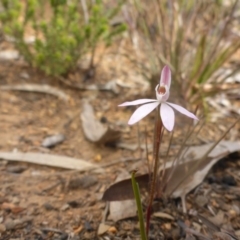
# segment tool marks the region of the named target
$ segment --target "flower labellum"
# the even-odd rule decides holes
[[[141,99],[121,104],[118,106],[131,106],[145,104],[137,108],[137,109],[132,115],[128,122],[129,125],[132,125],[136,123],[142,119],[160,105],[160,115],[162,122],[164,126],[168,131],[172,131],[175,123],[175,114],[173,110],[174,109],[187,116],[193,119],[198,120],[198,119],[195,115],[179,105],[167,102],[168,99],[170,94],[171,78],[171,72],[169,67],[165,65],[161,73],[160,82],[156,87],[155,89],[156,95],[156,99]]]

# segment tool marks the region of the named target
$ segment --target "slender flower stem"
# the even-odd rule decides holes
[[[154,194],[156,189],[157,177],[158,168],[159,158],[159,152],[161,140],[163,123],[160,117],[159,108],[157,108],[157,113],[156,124],[154,142],[154,155],[155,157],[153,169],[153,174],[151,177],[151,181],[150,192],[149,201],[147,209],[146,220],[146,231],[148,235],[148,233],[150,224],[150,220],[152,208],[152,203],[154,198]]]

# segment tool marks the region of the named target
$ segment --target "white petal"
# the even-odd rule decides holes
[[[167,102],[168,106],[169,105],[181,113],[187,116],[196,120],[199,120],[194,114],[190,112],[186,109],[176,104],[171,103]]]
[[[156,102],[158,100],[154,99],[156,100],[152,99],[141,99],[133,101],[130,102],[126,102],[119,105],[117,105],[121,107],[124,106],[131,106],[143,104],[152,102]]]
[[[142,119],[156,108],[160,103],[158,102],[154,102],[152,103],[146,104],[142,106],[139,107],[132,115],[129,121],[128,122],[129,125],[133,125],[134,124]]]
[[[171,71],[169,67],[168,66],[164,66],[164,68],[162,70],[160,80],[160,85],[164,85],[168,86],[168,89],[170,89],[171,83]]]
[[[173,109],[171,107],[164,103],[162,103],[160,107],[160,116],[162,120],[164,126],[168,131],[172,131],[174,126],[175,120],[175,115]]]

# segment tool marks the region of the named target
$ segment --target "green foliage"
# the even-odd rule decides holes
[[[147,236],[145,227],[144,222],[144,216],[142,207],[140,191],[138,183],[136,182],[135,175],[136,172],[134,170],[131,175],[132,188],[134,193],[134,197],[136,202],[138,214],[138,217],[139,221],[141,238],[142,240],[146,240],[148,239]]]
[[[204,0],[200,1],[190,0],[175,0],[171,1],[165,0],[162,1],[156,0],[150,2],[146,0],[134,0],[137,14],[132,16],[133,22],[135,15],[139,17],[135,19],[137,28],[135,30],[142,41],[144,49],[150,64],[150,74],[149,79],[155,79],[151,76],[159,75],[159,71],[166,63],[170,66],[173,73],[173,77],[177,85],[183,96],[187,101],[200,103],[206,95],[203,91],[204,84],[210,80],[213,81],[216,72],[225,64],[230,61],[231,57],[240,47],[240,38],[232,32],[233,26],[237,27],[236,17],[238,6],[238,0],[230,1],[227,5],[224,1],[218,0]],[[145,74],[147,69],[143,67]]]
[[[106,11],[102,0],[95,1],[95,4],[85,0],[86,6],[84,10],[79,0],[26,0],[25,2],[17,0],[2,0],[2,6],[3,10],[0,14],[0,20],[2,23],[4,33],[13,37],[16,39],[15,43],[16,47],[24,57],[29,64],[43,71],[47,74],[56,76],[65,74],[75,67],[78,61],[88,52],[92,53],[92,58],[91,65],[93,61],[96,45],[101,41],[105,41],[106,44],[110,44],[113,37],[119,34],[127,28],[122,24],[114,28],[110,24],[111,19],[109,16],[110,11]],[[27,44],[24,40],[24,36],[28,28],[35,30],[36,40],[33,44]],[[117,6],[113,10],[118,10],[121,3],[120,0]],[[83,18],[87,14],[90,19]]]

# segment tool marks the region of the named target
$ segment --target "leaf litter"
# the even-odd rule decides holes
[[[92,164],[97,168],[92,160],[94,159],[93,152],[103,150],[102,161],[107,160],[99,165],[105,165],[106,173],[98,174],[86,170],[84,174],[92,174],[98,178],[98,182],[87,189],[76,189],[66,188],[61,184],[56,185],[57,181],[65,180],[69,174],[54,167],[39,166],[29,163],[23,165],[20,161],[1,160],[1,186],[0,199],[1,203],[6,202],[15,204],[27,209],[20,213],[15,215],[7,210],[1,211],[0,216],[0,230],[6,237],[19,238],[23,233],[25,237],[61,239],[96,239],[97,230],[105,208],[105,203],[100,201],[103,192],[114,180],[122,168],[130,169],[131,161],[118,161],[119,157],[113,150],[100,149],[90,144],[86,145],[82,137],[80,121],[73,120],[66,128],[66,141],[50,150],[51,154],[71,156],[77,159],[84,159]],[[61,120],[78,111],[81,104],[78,91],[67,105],[62,101],[61,108],[55,99],[47,95],[35,94],[24,94],[16,92],[3,91],[1,95],[1,122],[2,138],[0,144],[4,152],[21,151],[19,152],[44,151],[39,147],[44,136],[50,136],[60,131],[56,127]],[[187,210],[197,209],[198,215],[194,216],[178,215],[176,210],[169,207],[163,208],[161,204],[157,203],[160,207],[156,212],[160,211],[173,217],[175,220],[156,218],[152,219],[153,230],[151,236],[155,239],[171,236],[179,216],[184,223],[191,222],[187,225],[190,230],[198,224],[200,231],[206,233],[207,227],[200,222],[198,218],[203,215],[208,219],[217,215],[220,210],[224,212],[225,222],[240,236],[238,219],[239,215],[238,211],[239,203],[237,198],[239,194],[239,160],[230,155],[229,160],[219,161],[212,168],[202,184],[186,195]],[[107,220],[106,225],[115,227],[116,231],[106,231],[99,239],[115,238],[124,239],[137,239],[140,230],[136,227],[136,217],[122,221],[115,222]],[[222,125],[226,126],[223,118],[224,124],[220,123],[207,128],[207,132],[203,137],[203,142],[208,142],[209,138],[217,136]],[[206,196],[208,200],[207,204],[200,208],[195,205],[195,200],[198,195]],[[238,185],[233,186],[223,183],[223,174],[228,176],[232,174]],[[24,167],[25,171],[12,174],[6,172],[7,166],[17,166]],[[126,118],[113,110],[108,113],[108,116],[114,115],[112,119],[117,120]],[[73,209],[70,205],[63,212],[62,207],[73,200],[79,204],[77,208]],[[94,108],[106,96],[108,92],[97,96]],[[6,231],[5,224],[12,221],[16,223],[14,228]],[[85,176],[77,171],[72,173],[72,179]],[[47,211],[42,205],[47,202],[55,208]],[[122,97],[112,104],[116,105],[127,97],[121,93]],[[124,132],[123,138],[131,139],[132,135]],[[129,158],[128,152],[124,150],[122,158]],[[89,92],[81,92],[81,97],[88,97]],[[11,138],[6,138],[5,131],[11,132]],[[136,152],[132,152],[130,158],[136,158]],[[64,89],[68,95],[72,96],[73,92]],[[24,215],[33,216],[33,219],[25,219]],[[23,136],[17,143],[14,137]],[[181,209],[180,203],[176,199],[176,206]],[[178,240],[182,234],[174,235]],[[108,162],[115,161],[114,165],[108,164]],[[140,78],[136,77],[137,86]],[[41,106],[48,106],[46,111]],[[63,89],[61,86],[57,85],[57,89]],[[32,114],[28,116],[26,109]],[[6,71],[1,71],[4,77]],[[42,191],[48,187],[49,191]],[[11,67],[8,72],[13,72]],[[3,76],[4,85],[6,84]],[[8,85],[13,84],[9,81]]]
[[[105,208],[105,203],[100,201],[103,193],[106,188],[115,178],[122,169],[131,167],[131,161],[122,161],[114,159],[113,151],[107,154],[103,155],[103,160],[110,153],[111,158],[107,158],[109,162],[105,162],[97,164],[89,160],[92,156],[81,158],[81,155],[77,155],[76,160],[87,159],[83,161],[91,164],[90,169],[102,167],[106,169],[106,172],[96,173],[90,172],[80,160],[79,164],[85,174],[81,174],[65,157],[62,161],[56,161],[56,165],[51,168],[45,168],[47,164],[51,165],[51,161],[49,161],[47,156],[58,153],[64,148],[66,144],[70,143],[77,146],[76,149],[92,149],[89,147],[82,147],[83,143],[77,141],[81,137],[76,130],[75,124],[78,122],[75,120],[68,125],[64,134],[66,138],[65,142],[50,150],[52,154],[33,153],[37,155],[28,155],[29,149],[23,149],[29,161],[27,165],[22,165],[23,157],[21,152],[10,152],[9,158],[6,162],[7,166],[1,165],[3,183],[1,188],[0,199],[6,199],[2,202],[12,203],[26,209],[22,212],[14,215],[6,210],[0,215],[3,217],[1,228],[5,235],[7,232],[5,224],[14,221],[12,227],[9,225],[16,237],[25,229],[30,229],[34,226],[36,235],[46,237],[46,234],[56,237],[70,236],[69,231],[72,235],[76,229],[80,229],[79,233],[75,234],[81,239],[93,239],[102,220],[102,214]],[[207,183],[215,180],[206,176],[204,183],[186,195],[187,210],[196,209],[208,219],[215,216],[221,209],[225,214],[225,221],[230,220],[236,232],[240,228],[237,221],[239,204],[236,199],[237,187],[239,184],[238,175],[234,170],[239,169],[239,165],[235,164],[225,167],[233,174],[238,185],[234,187],[230,186],[222,186],[221,181],[217,181],[210,185]],[[156,212],[163,216],[172,216],[175,220],[158,217],[153,217],[152,221],[153,227],[152,235],[154,239],[168,232],[170,235],[177,231],[175,222],[179,218],[187,218],[182,213],[179,213],[169,205],[164,209],[161,204],[157,203],[158,205]],[[136,226],[136,217],[130,219],[114,221],[107,219],[105,225],[117,228],[116,232],[108,230],[100,236],[102,237],[115,237],[124,238],[124,236],[128,236],[133,239],[138,236],[139,230]],[[83,175],[92,175],[98,179],[97,183],[89,186],[87,188],[75,187],[78,181],[82,182]],[[194,205],[196,197],[200,194],[205,195],[209,199],[202,209]],[[11,175],[4,172],[9,165],[24,167],[25,171]],[[49,131],[45,126],[44,134],[39,134],[39,141],[33,146],[40,146],[44,136],[50,136],[59,131],[53,130]],[[203,228],[197,216],[189,216],[191,221],[199,224],[201,232]],[[74,169],[70,172],[56,170],[63,161],[65,168]],[[39,111],[35,113],[38,121],[40,121],[42,116],[47,113]],[[197,149],[190,154],[189,150],[187,155],[191,160],[191,156],[199,157]],[[73,148],[69,147],[68,149],[63,151],[65,155],[73,155]],[[140,159],[130,151],[131,157],[122,157],[122,159]],[[47,162],[42,166],[32,165],[42,161],[42,157]],[[149,182],[147,178],[143,176],[142,181],[143,185]],[[26,214],[35,217],[32,219],[23,219]],[[46,203],[54,207],[49,210],[45,209]],[[51,120],[52,123],[51,128],[55,125],[54,116]],[[11,196],[19,197],[19,203]],[[38,129],[30,130],[35,135]],[[124,138],[129,138],[128,133],[124,133]],[[29,131],[27,127],[24,133],[26,136]],[[230,144],[225,149],[226,156]],[[80,104],[74,109],[77,113]],[[68,185],[68,178],[71,173],[69,181],[70,185]],[[60,215],[61,220],[56,221]],[[69,135],[69,131],[72,131],[72,135]],[[76,142],[70,142],[71,138]],[[66,112],[66,107],[64,107],[63,111]],[[227,190],[229,196],[225,195]],[[51,110],[51,103],[48,108]],[[21,114],[17,112],[17,115],[21,116]],[[227,204],[231,208],[226,208]],[[193,225],[188,225],[192,229]],[[13,107],[12,112],[16,111]],[[176,204],[179,208],[180,203]],[[74,204],[78,207],[73,208]],[[7,159],[6,156],[1,159]],[[208,129],[209,132],[214,130]],[[44,103],[40,102],[40,106]],[[76,138],[72,137],[76,134]],[[22,220],[24,224],[20,224]]]
[[[120,220],[136,216],[137,210],[135,200],[127,200],[123,201],[118,201],[110,202],[109,211],[109,219],[114,220],[112,221],[116,222]],[[125,172],[121,173],[123,174],[118,175],[116,182],[120,181],[121,180],[127,176],[129,176],[129,174]]]
[[[189,147],[185,150],[181,151],[185,154],[180,157],[181,162],[177,165],[175,169],[174,174],[168,181],[164,194],[171,194],[171,198],[185,197],[182,200],[183,213],[186,213],[185,198],[186,195],[202,183],[213,166],[219,161],[227,158],[231,154],[240,152],[240,142],[222,141],[213,149],[210,148],[215,144],[207,144],[200,146],[195,146]],[[103,198],[105,200],[114,201],[122,199],[127,200],[125,199],[133,198],[133,195],[130,189],[131,189],[130,179],[126,179],[113,185],[105,191]],[[220,209],[217,214],[212,217],[208,217],[208,223],[211,223],[212,225],[221,226],[226,223],[224,216]],[[149,174],[145,174],[135,178],[139,184],[140,188],[148,189]],[[167,218],[171,220],[173,217],[167,213],[163,212],[156,212],[152,215],[156,217]],[[166,165],[165,173],[164,177],[168,178],[170,174],[172,166],[172,162],[168,162]],[[215,231],[210,237],[209,239],[216,237],[221,237],[228,236],[228,233],[218,232]],[[184,229],[194,236],[205,237],[200,232],[190,229]],[[188,174],[191,168],[198,160],[201,160],[198,166],[192,174]],[[183,175],[185,177],[187,174],[187,176],[182,183],[181,179]],[[207,201],[203,204],[210,208],[210,206]],[[239,209],[239,204],[235,208]],[[205,156],[204,162],[202,160]]]
[[[187,175],[191,168],[197,161],[203,157],[208,150],[213,144],[207,144],[200,146],[194,146],[186,148],[185,153],[180,162],[177,166],[175,170],[174,175],[168,182],[165,192],[167,196],[171,192],[173,198],[177,198],[181,196],[183,191],[185,195],[192,190],[200,184],[206,176],[213,165],[217,163],[221,159],[222,159],[232,153],[240,151],[240,142],[221,141],[209,154],[204,161],[202,161],[198,167],[193,175],[189,175],[180,186],[175,189],[179,182],[181,178]],[[103,196],[103,200],[109,201],[124,200],[133,198],[133,194],[131,190],[130,178],[129,178],[122,181],[112,185],[109,189],[106,190]],[[143,175],[135,177],[139,183],[140,187],[147,189],[148,183],[149,178],[147,173]],[[165,178],[168,178],[172,169],[172,162],[168,162],[166,165],[165,174]]]

